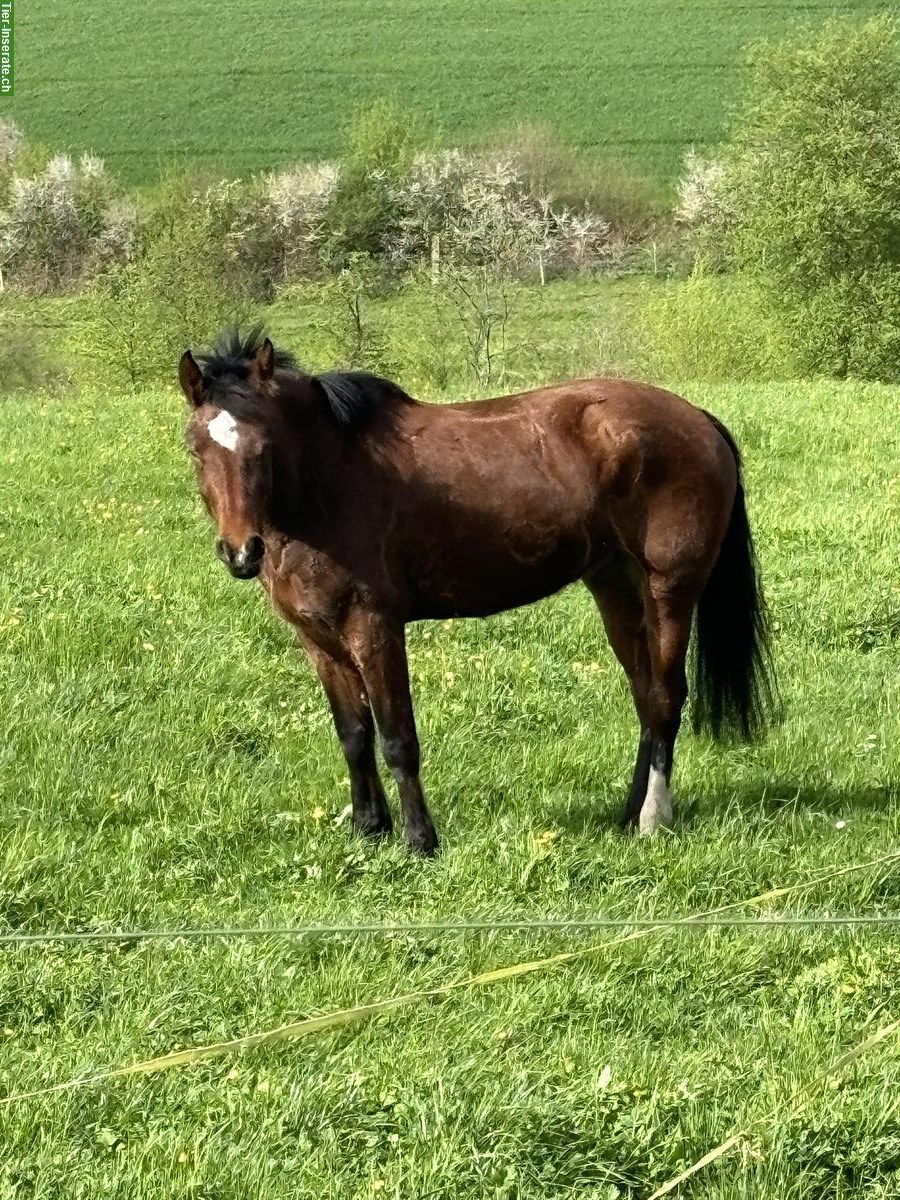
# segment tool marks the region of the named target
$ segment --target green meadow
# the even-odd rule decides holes
[[[251,0],[225,7],[217,0],[160,0],[152,5],[95,0],[89,5],[32,0],[16,5],[16,93],[0,106],[0,116],[13,114],[31,139],[74,152],[92,149],[127,183],[152,183],[162,167],[175,161],[232,175],[338,154],[345,125],[356,107],[387,95],[421,115],[436,137],[451,144],[482,139],[523,122],[549,123],[559,136],[575,145],[627,160],[663,182],[674,177],[686,146],[716,143],[742,80],[742,64],[748,45],[764,36],[782,37],[796,25],[817,25],[830,14],[869,14],[880,6],[867,0],[774,0],[761,4],[718,0],[620,0],[592,5],[573,0],[497,0],[489,5],[467,0]]]
[[[346,770],[315,673],[256,583],[235,583],[220,565],[183,442],[185,403],[171,382],[127,391],[116,341],[157,337],[86,292],[44,298],[3,292],[4,374],[0,385],[0,938],[0,990],[0,1200],[646,1200],[722,1142],[730,1148],[668,1194],[689,1200],[895,1200],[900,1194],[900,965],[897,924],[800,923],[803,919],[900,913],[900,475],[900,386],[778,378],[795,370],[784,331],[747,279],[698,273],[678,281],[679,251],[649,242],[634,259],[647,274],[506,283],[492,313],[495,375],[478,387],[471,312],[414,280],[351,311],[328,278],[283,287],[265,311],[272,336],[314,369],[348,360],[348,330],[384,372],[432,403],[611,370],[662,380],[726,422],[744,452],[748,501],[772,616],[784,714],[758,744],[719,746],[684,729],[676,748],[674,829],[648,841],[618,830],[638,735],[629,689],[583,588],[491,619],[414,625],[408,640],[427,796],[443,842],[434,861],[410,857],[400,839],[370,845],[351,832]],[[350,115],[378,97],[396,98],[442,145],[488,142],[524,123],[542,123],[597,162],[624,159],[665,195],[687,148],[715,145],[741,89],[748,45],[835,14],[874,11],[864,0],[538,2],[534,0],[325,0],[66,5],[32,0],[17,7],[16,94],[0,110],[53,150],[96,150],[124,183],[148,189],[172,165],[229,176],[340,155]],[[739,918],[792,917],[799,923],[656,929],[628,942],[609,929],[498,928],[508,922],[675,919],[726,906]],[[145,1073],[116,1069],[320,1017],[318,1030]],[[26,943],[28,933],[162,932],[162,937]],[[407,1002],[336,1024],[327,1015],[414,994]],[[185,930],[270,930],[252,938],[184,935]]]
[[[0,669],[1,929],[22,931],[584,916],[682,916],[885,855],[898,846],[900,607],[896,569],[900,389],[824,382],[713,385],[681,383],[684,393],[728,422],[746,453],[749,501],[775,622],[786,719],[758,746],[718,746],[683,733],[676,758],[677,827],[650,843],[620,834],[616,823],[637,740],[630,699],[588,596],[579,589],[495,620],[414,626],[410,654],[428,793],[444,842],[440,856],[424,864],[399,844],[366,845],[349,832],[344,766],[314,674],[255,584],[236,584],[218,564],[181,441],[183,402],[172,388],[120,397],[92,389],[11,396],[0,401]],[[672,930],[510,981],[465,989],[336,1031],[149,1076],[114,1080],[0,1106],[0,1197],[336,1198],[643,1198],[732,1132],[752,1126],[736,1147],[678,1193],[707,1198],[894,1197],[900,1192],[900,1041],[887,1040],[823,1082],[826,1065],[900,1015],[900,951],[893,929]],[[4,947],[0,953],[0,1099],[163,1053],[458,980],[477,972],[603,942],[611,934],[498,933],[154,942]],[[768,914],[896,912],[900,874],[885,866],[827,880],[765,905]]]

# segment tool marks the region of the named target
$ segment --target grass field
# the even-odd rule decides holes
[[[235,174],[338,153],[343,126],[356,106],[387,94],[419,113],[450,144],[478,138],[521,122],[547,122],[572,143],[627,157],[658,178],[671,179],[686,145],[715,142],[740,82],[746,44],[764,35],[782,35],[797,21],[814,25],[833,13],[869,13],[881,6],[868,0],[773,0],[763,4],[716,0],[621,0],[596,6],[577,0],[497,0],[488,7],[473,0],[311,0],[247,0],[225,18],[219,0],[171,0],[123,6],[115,0],[61,6],[56,0],[31,0],[17,7],[16,95],[0,107],[20,120],[31,138],[74,151],[94,149],[128,182],[149,182],[172,157]]]
[[[234,584],[217,564],[181,447],[182,403],[172,391],[114,400],[95,392],[0,401],[0,676],[2,824],[1,927],[6,929],[208,925],[566,914],[683,914],[802,880],[817,869],[873,858],[897,846],[900,728],[897,557],[899,390],[872,386],[813,384],[689,388],[690,396],[729,422],[747,452],[749,496],[775,618],[788,720],[757,748],[718,748],[684,734],[677,761],[678,827],[652,844],[622,837],[614,827],[637,736],[626,691],[588,598],[577,589],[532,609],[486,621],[415,627],[410,644],[429,796],[445,841],[435,862],[412,861],[400,845],[361,845],[341,821],[349,790],[316,680],[255,586]],[[787,1097],[839,1053],[900,1013],[900,949],[893,933],[829,931],[670,933],[534,977],[465,992],[313,1040],[0,1108],[0,1197],[273,1198],[641,1197],[747,1120],[764,1118],[742,1147],[690,1183],[685,1197],[896,1197],[900,1191],[900,1044],[886,1042],[794,1117]],[[5,949],[0,956],[0,1093],[7,1095],[182,1046],[203,1043],[582,944],[576,937],[514,935],[377,939]],[[896,911],[900,875],[882,870],[839,879],[775,906],[790,912]]]

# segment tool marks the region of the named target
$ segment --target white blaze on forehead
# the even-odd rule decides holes
[[[239,440],[239,432],[237,423],[231,414],[223,410],[208,422],[207,429],[210,436],[216,443],[230,451],[236,451]]]

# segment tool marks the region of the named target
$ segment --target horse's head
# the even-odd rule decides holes
[[[183,354],[179,367],[179,381],[191,408],[186,437],[187,446],[196,465],[199,488],[203,501],[219,532],[216,552],[233,576],[242,580],[258,576],[263,562],[273,471],[272,423],[267,418],[274,406],[272,395],[277,353],[267,337],[242,361],[226,361],[210,356],[202,370],[189,350]]]
[[[267,537],[276,532],[285,533],[285,521],[296,521],[302,499],[314,493],[319,512],[346,494],[352,457],[365,429],[367,436],[380,419],[380,436],[386,437],[399,409],[416,403],[394,383],[366,373],[354,372],[306,375],[289,352],[275,348],[259,326],[242,337],[235,327],[222,332],[212,352],[201,355],[199,364],[188,349],[180,360],[178,380],[191,408],[186,441],[197,468],[199,488],[205,505],[219,530],[218,555],[236,578],[254,578],[263,566]]]

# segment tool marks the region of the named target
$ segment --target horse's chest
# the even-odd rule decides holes
[[[329,578],[316,568],[315,564],[294,564],[290,570],[278,570],[270,569],[263,572],[262,581],[273,606],[280,616],[311,636],[335,624],[335,612],[338,606]]]

